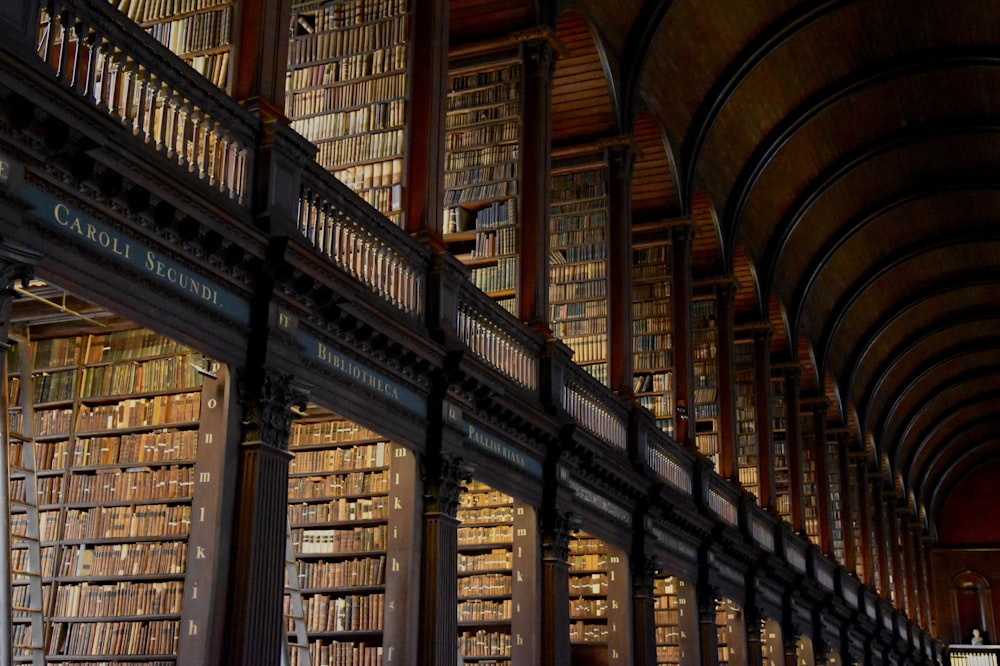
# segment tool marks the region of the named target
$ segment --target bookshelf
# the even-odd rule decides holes
[[[108,0],[120,11],[215,85],[225,90],[229,80],[230,50],[234,4],[233,0]]]
[[[694,374],[694,400],[695,442],[698,450],[718,467],[719,441],[718,358],[717,303],[714,296],[696,298],[692,303],[692,354]]]
[[[831,542],[833,558],[842,565],[846,563],[845,529],[842,499],[843,488],[840,470],[839,453],[839,444],[836,437],[830,437],[825,444],[824,451],[827,458],[826,468],[827,472],[831,520]]]
[[[634,391],[638,402],[653,414],[659,427],[667,433],[673,435],[674,421],[672,312],[671,293],[672,254],[670,244],[664,243],[633,248],[632,290],[634,373]]]
[[[730,608],[730,602],[723,600],[717,605],[716,612],[717,654],[717,662],[718,666],[729,666],[732,657],[731,653],[730,638],[731,632],[730,623],[733,618],[733,614]]]
[[[628,619],[629,597],[627,559],[621,549],[585,532],[578,532],[569,541],[569,594],[570,640],[574,663],[590,663],[619,664],[628,663],[629,641]]]
[[[737,440],[736,449],[738,478],[741,486],[748,492],[759,497],[759,440],[756,425],[756,366],[753,340],[735,341],[734,348]]]
[[[820,522],[818,493],[817,462],[815,458],[815,431],[813,415],[809,413],[800,415],[802,443],[802,452],[801,477],[804,508],[804,525],[806,533],[811,542],[820,546]]]
[[[449,88],[446,113],[443,236],[451,251],[470,268],[472,282],[509,311],[517,313],[518,255],[520,250],[519,189],[523,69],[520,59],[514,58],[489,62],[453,63],[448,79]]]
[[[554,335],[572,349],[574,361],[602,383],[608,383],[608,170],[605,156],[598,161],[554,164],[551,181],[549,290],[550,324]]]
[[[858,510],[860,506],[860,487],[856,473],[849,473],[846,482],[847,497],[853,507],[851,524],[846,529],[852,529],[855,554],[855,574],[859,580],[865,581],[864,566],[865,558],[864,551],[867,541],[863,537],[861,517]],[[848,465],[848,470],[855,470],[853,463]]]
[[[656,654],[657,666],[680,666],[684,661],[685,654],[684,645],[685,632],[682,624],[686,608],[685,582],[675,577],[659,577],[654,580],[654,611]]]
[[[381,664],[385,647],[386,610],[387,588],[400,569],[393,560],[392,533],[398,529],[394,507],[403,505],[393,495],[394,477],[401,473],[394,461],[408,458],[405,450],[370,430],[312,405],[304,417],[292,424],[289,447],[294,456],[289,468],[288,511],[298,584],[310,653],[312,664]],[[286,595],[286,616],[290,614],[291,596]],[[295,636],[292,622],[287,627],[290,637]],[[299,662],[292,651],[292,666]]]
[[[785,391],[785,377],[780,373],[772,377],[771,383],[772,391],[772,429],[774,445],[775,505],[778,514],[786,521],[791,521],[790,475],[789,470],[787,428],[787,407]]]
[[[533,549],[528,545],[533,539],[534,514],[532,509],[509,495],[478,481],[473,481],[466,486],[458,513],[458,607],[459,651],[464,664],[512,664],[530,655],[519,638],[528,627],[520,626],[530,615],[516,612],[521,606],[530,607],[534,598],[534,588],[526,582],[531,580],[529,559]]]
[[[286,112],[293,128],[317,146],[319,163],[371,205],[400,227],[405,225],[403,199],[405,132],[408,97],[407,58],[409,19],[407,0],[336,0],[320,3],[313,0],[293,0],[286,88]]]
[[[46,662],[176,663],[187,574],[187,558],[196,480],[202,468],[198,450],[204,379],[192,366],[205,363],[200,354],[146,329],[128,329],[21,341],[18,366],[7,387],[10,404],[10,427],[17,442],[8,452],[15,465],[24,458],[24,447],[33,447],[38,488],[38,525],[41,537]],[[28,529],[23,515],[13,517],[15,535]],[[25,557],[15,545],[14,563]],[[19,471],[12,479],[15,495],[17,491]]]

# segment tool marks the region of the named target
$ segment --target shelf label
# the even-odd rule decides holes
[[[499,457],[536,477],[541,478],[543,474],[543,467],[541,461],[525,454],[510,444],[471,424],[466,423],[467,437],[475,445]]]
[[[382,374],[333,348],[306,333],[300,331],[297,338],[312,359],[335,371],[339,375],[366,388],[422,417],[427,415],[427,403],[421,396]]]
[[[140,273],[231,319],[244,323],[249,322],[249,306],[246,301],[212,281],[149,248],[138,240],[54,198],[49,194],[34,188],[26,188],[24,198],[35,206],[38,218],[48,226],[74,236],[87,247]]]

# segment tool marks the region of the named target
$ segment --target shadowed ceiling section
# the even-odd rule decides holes
[[[610,136],[618,133],[616,110],[606,69],[591,31],[578,12],[568,11],[563,14],[557,25],[556,36],[565,51],[556,62],[552,88],[552,142],[554,147]]]

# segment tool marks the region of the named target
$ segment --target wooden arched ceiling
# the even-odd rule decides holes
[[[633,133],[637,154],[632,176],[631,204],[634,222],[639,223],[675,218],[681,215],[680,201],[673,172],[669,147],[665,144],[662,129],[656,119],[649,113],[640,113],[636,120]]]
[[[970,464],[1000,456],[1000,449],[980,420],[999,406],[991,397],[1000,393],[1000,345],[992,342],[1000,328],[1000,60],[1000,26],[994,1],[927,0],[916,4],[902,0],[743,1],[730,3],[578,0],[575,5],[597,25],[610,49],[609,59],[639,67],[637,92],[661,124],[674,154],[680,196],[696,214],[695,192],[703,192],[717,216],[723,265],[736,268],[743,251],[753,265],[775,334],[771,346],[775,360],[811,349],[821,392],[841,398],[840,412],[860,442],[872,440],[876,460],[889,456],[892,478],[902,475],[905,496],[913,492],[918,508],[942,500]],[[656,26],[641,25],[640,16],[657,20]]]
[[[590,28],[579,13],[567,10],[560,18],[556,26],[556,37],[564,51],[556,61],[552,85],[551,122],[552,143],[554,148],[618,134],[618,118],[607,72]]]

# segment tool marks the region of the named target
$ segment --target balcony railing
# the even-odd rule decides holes
[[[81,97],[122,124],[136,137],[203,182],[241,204],[247,203],[251,151],[256,144],[257,124],[250,114],[106,2],[83,2],[68,0],[50,0],[41,11],[38,55],[52,67],[58,80]]]
[[[612,447],[622,450],[627,449],[627,417],[623,409],[609,389],[596,381],[580,366],[572,365],[566,369],[565,381],[562,391],[562,405],[566,412],[573,416],[578,425]]]
[[[970,645],[949,645],[948,650],[949,662],[951,666],[999,666],[998,655],[1000,655],[1000,646]]]

